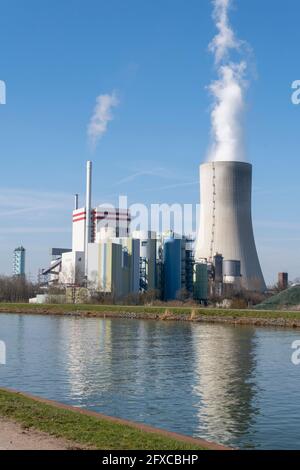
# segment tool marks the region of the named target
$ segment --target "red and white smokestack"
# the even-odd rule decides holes
[[[87,160],[86,188],[86,216],[85,239],[85,275],[87,280],[88,272],[88,245],[91,241],[92,227],[91,215],[92,207],[91,209],[92,199],[92,162]]]

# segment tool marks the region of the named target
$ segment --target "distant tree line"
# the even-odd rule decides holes
[[[0,276],[0,302],[27,302],[30,298],[35,296],[36,289],[34,285],[26,280],[26,278],[22,276],[16,276],[10,277],[4,276]]]

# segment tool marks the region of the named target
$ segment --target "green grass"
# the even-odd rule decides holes
[[[58,408],[53,405],[44,404],[16,393],[0,390],[0,416],[4,417],[22,424],[25,428],[33,428],[47,433],[52,436],[69,440],[79,446],[89,447],[97,449],[108,450],[194,450],[194,449],[205,450],[203,448],[182,442],[156,434],[139,430],[129,425],[114,423],[109,420],[101,419],[81,414],[76,412]]]
[[[156,316],[157,317],[164,317],[167,313],[180,319],[181,315],[191,315],[195,318],[199,316],[210,318],[211,317],[236,318],[279,319],[277,318],[292,319],[296,319],[300,320],[300,312],[292,311],[279,311],[271,308],[262,310],[254,309],[244,310],[222,309],[202,308],[188,307],[150,306],[138,306],[100,305],[61,304],[59,305],[54,304],[48,305],[20,304],[0,303],[0,312],[19,313],[48,314],[67,314],[76,313],[86,315],[96,315],[103,316],[104,314],[111,315],[116,315],[130,313],[136,314],[144,318]],[[263,307],[259,306],[260,309]]]

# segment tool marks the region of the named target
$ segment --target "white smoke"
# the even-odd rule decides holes
[[[118,106],[119,100],[115,92],[110,94],[99,95],[96,100],[96,105],[87,130],[89,142],[92,148],[95,149],[98,141],[103,137],[107,130],[108,123],[113,120],[112,109]]]
[[[235,35],[230,25],[228,15],[229,9],[231,5],[231,0],[212,0],[214,7],[213,17],[215,21],[218,32],[211,43],[209,47],[215,56],[215,61],[218,71],[218,79],[209,86],[209,89],[214,98],[214,102],[211,115],[212,131],[212,137],[213,141],[209,159],[215,161],[245,161],[245,155],[242,123],[245,104],[245,91],[246,87],[245,74],[247,66],[246,61],[236,62],[230,60],[230,53],[232,50],[239,51],[241,47],[242,43]]]

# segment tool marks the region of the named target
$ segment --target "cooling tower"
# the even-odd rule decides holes
[[[196,249],[196,260],[204,259],[211,260],[216,253],[222,254],[225,260],[239,260],[241,264],[242,283],[244,288],[253,291],[264,291],[266,288],[257,253],[254,239],[251,210],[252,178],[252,165],[240,162],[219,161],[204,164],[200,166],[200,193],[201,203],[200,226]]]

